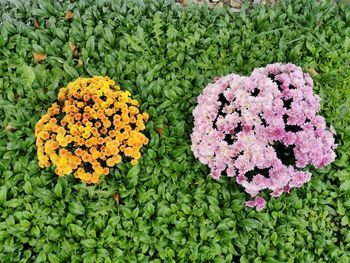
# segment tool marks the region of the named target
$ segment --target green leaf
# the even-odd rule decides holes
[[[7,187],[5,186],[1,186],[0,189],[0,205],[1,205],[5,204],[7,197]]]
[[[246,218],[248,219],[243,219],[239,224],[245,227],[252,228],[256,228],[258,229],[262,227],[262,223],[258,220],[250,218]]]
[[[35,79],[35,73],[33,68],[29,66],[25,65],[24,67],[23,65],[23,79],[29,88],[31,88]]]
[[[33,194],[33,191],[32,186],[30,182],[31,181],[27,181],[27,183],[26,181],[23,187],[23,191],[24,190],[26,194]]]
[[[63,67],[66,73],[71,77],[75,79],[76,77],[77,79],[79,75],[77,71],[66,62],[63,65]]]
[[[192,209],[190,208],[191,207],[185,204],[181,204],[183,205],[181,207],[185,214],[189,215],[190,213],[191,215]]]
[[[31,236],[33,236],[37,238],[41,237],[40,236],[40,230],[38,226],[37,225],[33,225],[35,226],[32,226],[29,232]]]
[[[115,38],[115,37],[113,33],[110,29],[105,29],[105,32],[104,36],[106,41],[113,46]]]
[[[74,235],[81,237],[84,237],[85,236],[85,232],[83,228],[78,225],[74,224],[70,224],[69,227],[73,230],[71,231],[75,234]]]
[[[56,28],[56,34],[59,38],[60,39],[63,41],[65,41],[66,40],[64,31],[60,28]]]
[[[344,42],[344,52],[346,52],[350,51],[350,37],[348,36],[346,36]]]
[[[138,163],[137,165],[133,166],[129,171],[127,174],[126,178],[129,179],[130,179],[137,176],[138,175],[140,171],[140,167]]]
[[[135,176],[131,177],[131,178],[128,182],[128,186],[132,188],[136,186],[138,184],[139,178],[136,174]]]
[[[55,188],[54,187],[54,192],[56,196],[62,198],[62,187],[60,183],[58,182],[57,181]]]
[[[92,55],[95,49],[95,36],[90,36],[87,41],[86,44],[86,48],[90,56]]]
[[[61,261],[59,257],[57,255],[50,253],[48,256],[50,262],[53,263],[60,263]]]
[[[309,51],[313,54],[315,53],[315,46],[312,42],[306,41],[306,46]]]
[[[91,249],[95,247],[96,247],[97,244],[95,240],[93,239],[85,239],[81,241],[81,244],[86,248]]]
[[[350,189],[350,180],[345,181],[341,182],[340,186],[340,190],[343,191],[349,191]]]
[[[259,257],[260,256],[264,256],[266,251],[266,250],[262,242],[258,242],[257,249]]]
[[[69,211],[74,214],[79,215],[84,215],[85,213],[85,209],[83,205],[78,201],[74,201],[69,204]]]
[[[8,200],[5,204],[5,206],[13,208],[15,208],[22,205],[23,201],[22,199],[14,198],[15,199]]]

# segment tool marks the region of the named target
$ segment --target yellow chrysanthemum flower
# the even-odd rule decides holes
[[[37,123],[35,127],[36,145],[38,149],[38,159],[40,168],[49,167],[52,163],[56,168],[55,172],[60,176],[71,174],[87,183],[97,183],[100,177],[109,173],[109,169],[122,161],[122,155],[129,157],[131,164],[135,165],[141,156],[140,150],[142,146],[148,144],[148,139],[140,132],[146,128],[144,124],[149,118],[148,113],[140,113],[138,102],[131,98],[130,92],[121,90],[119,86],[115,85],[114,81],[107,77],[97,76],[91,78],[80,78],[70,83],[66,87],[59,90],[58,99],[41,119]]]

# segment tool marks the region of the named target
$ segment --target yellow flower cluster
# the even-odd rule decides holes
[[[97,76],[91,78],[80,78],[68,84],[66,88],[60,89],[57,100],[43,117],[37,123],[35,129],[36,143],[38,151],[39,167],[49,167],[52,163],[56,168],[55,173],[62,176],[72,173],[76,177],[87,183],[98,183],[101,175],[107,175],[110,168],[122,161],[121,153],[130,160],[132,165],[136,164],[141,157],[140,148],[148,143],[148,139],[140,132],[146,128],[144,124],[148,119],[148,113],[140,113],[138,108],[139,104],[136,100],[132,99],[128,91],[121,91],[119,87],[115,85],[114,81],[107,77]]]

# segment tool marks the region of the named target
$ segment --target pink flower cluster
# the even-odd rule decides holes
[[[277,197],[295,187],[300,187],[310,180],[311,173],[300,170],[310,164],[319,167],[327,165],[335,159],[335,145],[333,133],[327,129],[324,118],[316,114],[320,109],[320,98],[313,94],[313,79],[307,74],[303,73],[302,69],[292,64],[284,64],[276,63],[254,70],[250,77],[246,77],[233,74],[221,78],[217,78],[203,90],[197,101],[199,105],[193,110],[194,120],[194,128],[191,136],[194,155],[204,164],[208,165],[211,171],[211,175],[215,180],[225,173],[228,177],[235,177],[238,184],[242,185],[247,193],[256,199],[246,202],[246,206],[255,207],[259,210],[265,206],[265,199],[256,196],[264,189],[270,189],[272,196]]]

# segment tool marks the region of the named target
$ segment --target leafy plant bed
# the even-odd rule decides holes
[[[0,124],[0,261],[75,262],[281,262],[348,262],[350,258],[349,214],[350,210],[350,172],[349,157],[350,135],[350,37],[350,8],[316,1],[285,1],[268,8],[263,6],[236,14],[221,8],[210,10],[205,6],[193,6],[183,9],[173,2],[163,1],[105,1],[84,1],[51,4],[47,1],[0,4]],[[265,209],[259,212],[244,205],[247,195],[232,179],[223,176],[217,182],[211,178],[209,169],[195,158],[191,150],[192,112],[196,105],[196,98],[213,78],[234,73],[247,76],[253,69],[275,62],[294,63],[313,75],[315,93],[321,97],[321,115],[325,117],[327,126],[333,125],[337,133],[336,161],[321,169],[307,168],[312,174],[310,182],[278,198],[262,194],[267,201]],[[150,116],[144,131],[149,143],[141,148],[142,156],[136,166],[122,161],[95,185],[82,183],[71,175],[60,177],[55,174],[54,167],[39,169],[34,133],[35,125],[56,99],[60,88],[79,77],[90,77],[96,75],[108,75],[136,100],[140,103],[140,112],[147,112]]]

